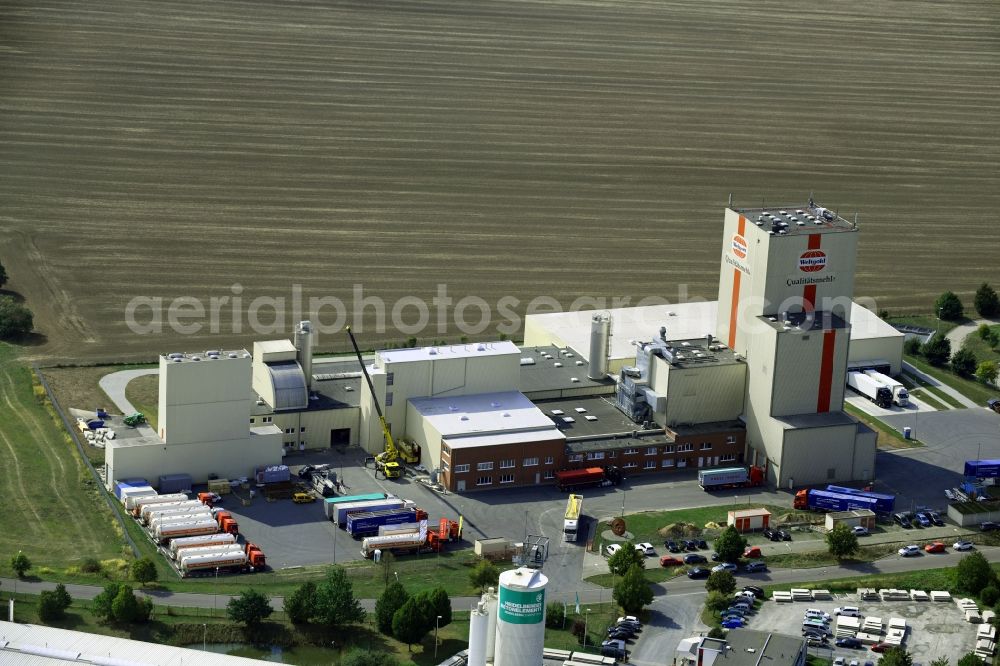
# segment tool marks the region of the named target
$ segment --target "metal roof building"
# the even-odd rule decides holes
[[[0,625],[0,663],[10,666],[53,666],[67,664],[113,666],[178,666],[210,663],[214,666],[234,666],[270,663],[261,660],[210,653],[209,659],[203,651],[55,628],[28,624],[20,624],[3,621]]]

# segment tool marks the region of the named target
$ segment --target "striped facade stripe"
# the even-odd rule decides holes
[[[731,300],[729,328],[728,335],[728,345],[730,349],[735,349],[741,284],[742,271],[734,267],[733,272],[733,283]],[[744,237],[746,226],[746,218],[740,214],[738,221],[738,235]]]
[[[836,346],[837,329],[829,329],[824,332],[819,380],[817,404],[817,413],[829,412],[831,399],[834,369],[834,358]]]

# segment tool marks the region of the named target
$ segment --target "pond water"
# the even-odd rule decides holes
[[[292,648],[283,648],[278,646],[264,647],[256,647],[251,645],[238,643],[209,643],[204,647],[207,651],[219,654],[252,658],[276,663],[291,664],[301,666],[328,666],[334,662],[340,652],[320,647],[304,646]],[[202,650],[204,645],[200,643],[186,646],[191,649]]]

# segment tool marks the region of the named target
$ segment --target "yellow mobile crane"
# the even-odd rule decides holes
[[[349,326],[346,329],[371,393],[373,402],[379,418],[385,441],[385,450],[372,458],[377,473],[381,471],[386,478],[400,478],[402,474],[402,468],[398,461],[402,458],[406,463],[419,463],[419,450],[398,449],[392,437],[379,403],[374,386],[363,359],[357,342]]]

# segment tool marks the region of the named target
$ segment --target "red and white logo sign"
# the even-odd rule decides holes
[[[826,267],[827,257],[825,253],[821,250],[808,250],[801,255],[799,259],[799,269],[804,272],[817,272],[822,270]]]
[[[748,249],[746,240],[741,235],[737,234],[732,237],[732,252],[737,258],[741,259],[746,258]]]

